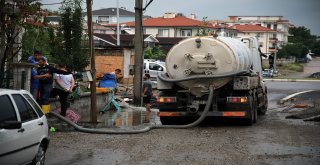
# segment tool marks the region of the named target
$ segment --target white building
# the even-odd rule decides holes
[[[257,25],[234,25],[232,27],[238,30],[238,37],[257,37],[257,38],[259,42],[260,48],[262,52],[263,53],[267,55],[268,55],[275,52],[277,48],[276,47],[277,41],[276,37],[277,33],[276,30],[271,29]]]
[[[288,42],[288,37],[289,33],[288,32],[291,25],[290,26],[289,20],[287,20],[283,19],[283,16],[229,16],[229,20],[227,20],[228,25],[237,24],[241,25],[246,24],[257,25],[265,27],[271,29],[276,30],[277,34],[276,38],[277,38],[279,43],[282,45],[287,44]]]
[[[267,46],[267,47],[263,50],[261,50],[265,53],[271,53],[272,49],[268,50],[266,48],[271,47],[271,48],[275,47],[274,44],[275,44],[279,47],[288,43],[289,27],[290,29],[291,25],[288,20],[283,19],[283,16],[229,16],[229,20],[225,20],[219,21],[229,25],[229,26],[240,25],[255,25],[267,28],[273,30],[268,32],[268,37],[270,38],[265,39],[262,41],[262,39],[259,41],[263,42],[268,42],[262,44]],[[247,36],[243,33],[242,34],[243,36]],[[249,34],[252,35],[254,34]]]
[[[212,33],[218,33],[224,31],[225,36],[233,37],[237,35],[237,30],[231,28],[218,26],[214,26],[213,24],[204,22],[199,20],[196,20],[194,14],[190,19],[184,16],[178,15],[175,13],[165,13],[163,17],[151,18],[143,20],[143,26],[144,34],[150,34],[157,37],[190,37],[198,35],[204,29]],[[126,27],[124,28],[120,28],[124,31],[129,34],[134,34],[135,30],[135,22],[134,21],[130,22],[121,23],[121,27]],[[106,26],[114,28],[117,24],[112,24],[110,25],[104,25]]]

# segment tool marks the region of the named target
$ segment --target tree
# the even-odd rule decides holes
[[[77,0],[65,0],[63,5],[61,9],[62,13],[61,17],[62,23],[60,31],[57,35],[55,41],[59,41],[59,36],[57,36],[62,34],[63,41],[63,51],[59,50],[60,49],[55,49],[56,62],[61,63],[61,62],[66,63],[67,67],[71,70],[75,70],[79,71],[84,69],[89,63],[89,57],[87,51],[83,47],[82,42],[84,38],[82,31],[82,16],[81,1]]]
[[[208,29],[208,25],[209,25],[208,21],[206,19],[209,17],[203,17],[201,27],[198,31],[199,32],[195,35],[198,36],[208,36],[210,31],[210,29]]]
[[[307,46],[307,45],[311,45],[316,39],[316,36],[312,35],[311,34],[310,30],[303,26],[299,26],[301,27],[294,27],[289,29],[289,33],[292,35],[288,37],[288,42],[291,43],[302,43]]]
[[[0,0],[0,4],[1,8],[0,13],[0,86],[2,86],[4,79],[4,73],[10,69],[7,64],[14,61],[21,50],[22,47],[21,42],[21,37],[27,22],[25,20],[31,16],[36,23],[38,20],[37,18],[41,16],[40,7],[36,0],[23,0],[25,1],[17,0],[13,0],[9,1],[5,0]]]
[[[25,33],[23,34],[22,41],[22,61],[26,61],[29,56],[33,54],[34,50],[37,50],[47,57],[50,56],[51,52],[51,48],[49,35],[48,30],[47,28],[41,27],[28,26],[26,27],[25,28]],[[49,60],[50,62],[50,57]]]
[[[280,58],[286,58],[290,56],[293,56],[297,58],[301,58],[305,57],[305,56],[307,53],[309,49],[304,45],[301,43],[290,43],[286,45],[281,48],[278,52],[277,56]]]
[[[298,58],[303,58],[308,52],[310,50],[317,54],[320,54],[320,41],[317,41],[317,37],[311,34],[310,30],[305,27],[301,26],[302,27],[294,27],[289,29],[289,33],[292,35],[288,38],[288,44],[279,49],[278,53],[278,57],[285,57],[294,56]]]
[[[144,50],[144,55],[145,53],[144,57],[145,59],[149,59],[164,60],[165,59],[165,55],[162,50],[159,46],[156,46],[152,48],[150,47],[149,47]]]
[[[320,37],[319,39],[315,41],[311,47],[312,52],[317,55],[320,55]]]

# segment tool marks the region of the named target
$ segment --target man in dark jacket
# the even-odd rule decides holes
[[[143,89],[143,102],[146,106],[146,110],[147,112],[151,112],[151,99],[153,95],[152,90],[152,84],[150,80],[150,76],[149,74],[145,74],[144,76]]]
[[[52,88],[53,80],[53,73],[64,74],[72,74],[69,72],[65,71],[56,69],[53,67],[49,66],[44,58],[40,58],[38,61],[39,67],[38,65],[37,72],[37,76],[33,76],[38,79],[39,79],[39,86],[40,104],[43,105],[48,105],[49,103],[49,99]]]

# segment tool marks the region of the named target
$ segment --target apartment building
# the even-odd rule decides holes
[[[261,47],[260,48],[262,52],[263,53],[268,55],[272,53],[276,52],[277,48],[276,47],[277,41],[276,34],[277,36],[276,30],[257,25],[234,25],[232,27],[238,30],[238,37],[257,37],[258,40]]]
[[[226,20],[221,21],[230,26],[239,25],[255,25],[263,27],[274,30],[272,31],[268,31],[268,39],[260,39],[260,42],[263,42],[263,45],[269,45],[266,47],[270,47],[270,50],[264,50],[265,53],[269,53],[273,51],[273,48],[278,47],[282,47],[280,46],[288,44],[289,28],[293,25],[291,24],[290,24],[289,20],[284,19],[283,16],[228,16],[230,17]],[[257,32],[256,35],[259,39],[259,37],[261,32]],[[241,34],[245,36],[243,33]],[[264,42],[269,42],[267,43]]]
[[[230,28],[223,28],[220,26],[214,26],[210,23],[209,23],[194,19],[196,17],[190,18],[180,15],[175,14],[177,13],[165,13],[164,16],[156,18],[151,18],[143,20],[143,26],[144,34],[150,34],[157,37],[190,37],[198,35],[202,30],[206,30],[212,33],[218,33],[223,31],[225,35],[232,37],[237,35],[237,30]],[[127,22],[121,23],[122,30],[129,34],[134,34],[135,30],[135,21],[130,21],[132,22]],[[111,25],[105,25],[109,27],[114,27],[117,25],[115,24]]]
[[[116,24],[117,22],[117,8],[102,8],[104,9],[94,10],[92,12],[92,21],[95,23],[102,24],[100,25]],[[119,22],[123,22],[134,21],[135,19],[135,13],[127,10],[124,8],[119,8]],[[85,23],[87,20],[87,16],[85,11],[84,14],[83,12]]]

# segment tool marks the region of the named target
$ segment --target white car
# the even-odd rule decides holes
[[[165,63],[163,62],[153,60],[149,59],[145,59],[144,62],[144,73],[146,73],[150,74],[150,80],[153,81],[157,81],[158,74],[162,73],[166,73]]]
[[[40,165],[44,164],[45,158],[45,153],[49,143],[48,132],[48,125],[46,117],[42,112],[40,107],[32,97],[30,93],[26,91],[22,90],[18,90],[0,89],[0,164],[27,164],[31,163],[33,164]]]

